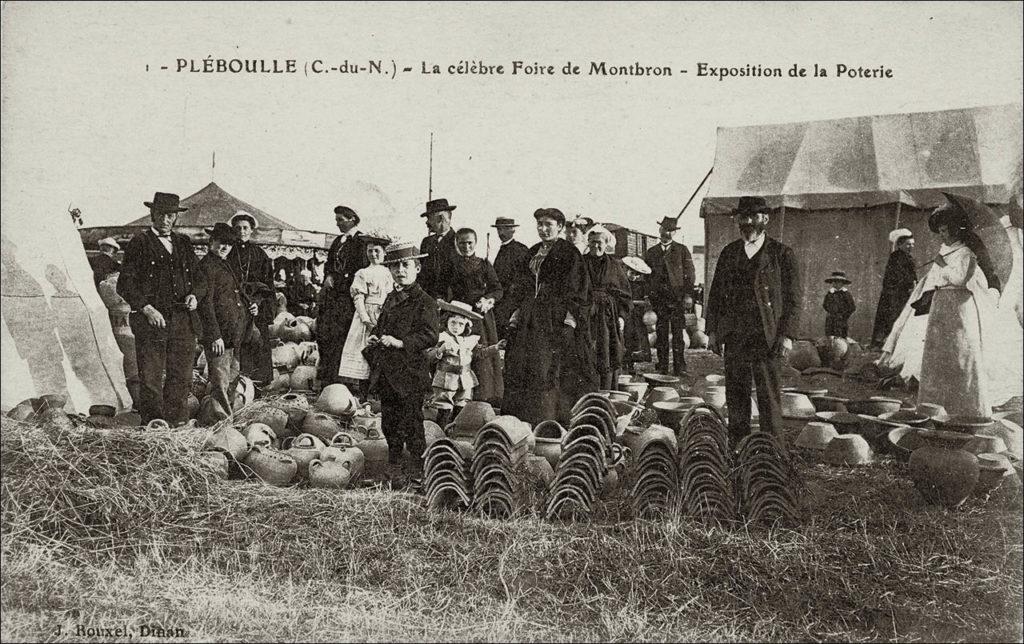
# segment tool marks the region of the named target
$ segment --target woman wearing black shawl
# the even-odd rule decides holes
[[[600,387],[604,389],[615,389],[618,374],[621,368],[625,350],[624,330],[625,320],[629,315],[632,304],[630,287],[623,264],[619,259],[605,253],[608,240],[613,235],[601,225],[591,228],[588,234],[588,254],[583,257],[591,283],[592,301],[590,316],[590,325],[594,348],[596,368],[600,378]]]

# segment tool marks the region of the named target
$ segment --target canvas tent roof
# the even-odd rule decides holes
[[[809,122],[718,128],[714,169],[701,215],[730,213],[741,195],[765,196],[770,206],[813,210],[868,207],[899,202],[914,207],[933,207],[945,201],[939,191],[948,190],[992,204],[1005,204],[1019,197],[1022,153],[1022,107],[1018,104],[928,112],[857,117]]]
[[[274,217],[230,194],[212,181],[199,191],[183,199],[181,203],[189,208],[187,211],[180,213],[176,225],[180,227],[211,227],[218,222],[226,222],[240,209],[252,214],[258,223],[258,228],[262,230],[272,229],[297,230],[294,226]],[[150,217],[146,215],[128,223],[127,226],[150,226]]]

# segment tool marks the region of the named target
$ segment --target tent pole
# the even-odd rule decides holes
[[[898,200],[897,202],[895,216],[895,224],[894,229],[898,229],[900,227],[901,211],[902,201]]]
[[[784,235],[784,224],[785,210],[785,206],[786,205],[782,204],[780,212],[780,216],[779,220],[780,224],[779,237],[779,241],[782,242]]]

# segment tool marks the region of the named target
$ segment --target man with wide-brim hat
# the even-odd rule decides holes
[[[509,321],[512,314],[520,305],[523,297],[522,288],[522,278],[528,272],[529,247],[514,238],[518,225],[513,218],[497,217],[493,226],[496,230],[501,244],[494,261],[493,267],[503,290],[503,295],[494,308],[494,316],[499,338],[507,340],[509,331]]]
[[[366,236],[358,230],[361,220],[357,212],[349,206],[340,204],[333,211],[339,234],[331,244],[325,265],[323,286],[319,295],[319,308],[317,318],[317,331],[320,359],[317,370],[320,387],[341,381],[339,374],[343,350],[355,311],[355,305],[351,295],[351,288],[357,271],[369,265]]]
[[[251,316],[246,315],[248,307],[243,300],[242,290],[234,269],[228,261],[241,237],[232,226],[218,221],[213,227],[204,229],[209,237],[209,251],[198,263],[197,280],[198,311],[202,324],[200,343],[206,355],[209,378],[209,392],[212,402],[206,404],[205,418],[211,420],[228,417],[232,410],[234,384],[239,374],[239,362],[236,354],[242,342],[243,332]]]
[[[388,444],[390,475],[396,478],[404,450],[407,446],[412,459],[408,466],[407,476],[421,475],[423,452],[426,446],[423,430],[423,398],[430,390],[431,376],[425,351],[435,345],[438,339],[438,302],[416,282],[425,256],[413,243],[399,242],[386,247],[384,263],[391,271],[395,286],[384,302],[377,323],[371,331],[364,354],[370,367],[369,391],[378,395],[381,401],[382,417],[381,426]]]
[[[644,256],[644,261],[652,270],[646,281],[646,291],[657,318],[656,327],[656,346],[658,366],[660,373],[682,375],[686,373],[685,349],[686,343],[685,298],[692,295],[695,278],[695,269],[689,249],[674,238],[679,229],[678,218],[665,217],[659,223],[659,243],[648,249]],[[669,356],[671,338],[671,362]]]
[[[240,373],[252,379],[257,388],[267,386],[274,378],[270,331],[276,313],[273,298],[274,270],[273,262],[265,250],[252,241],[252,236],[259,226],[256,216],[244,210],[237,210],[229,220],[228,226],[236,232],[237,237],[226,260],[234,273],[245,304],[242,314],[243,336],[234,351]],[[260,297],[254,293],[264,293]]]
[[[99,240],[97,243],[100,253],[96,255],[89,257],[89,262],[94,275],[94,281],[97,286],[112,273],[120,272],[121,264],[117,261],[116,256],[117,252],[120,251],[120,246],[116,240],[112,237],[106,237]]]
[[[136,341],[136,353],[140,381],[139,410],[143,424],[160,417],[172,425],[184,423],[188,418],[186,403],[192,380],[192,359],[196,338],[200,325],[196,312],[198,300],[195,294],[196,265],[197,261],[190,237],[173,231],[179,213],[187,210],[176,194],[156,192],[152,201],[142,202],[150,209],[151,227],[135,235],[124,248],[124,259],[116,290],[131,307],[129,322]]]
[[[857,308],[852,295],[847,288],[852,282],[846,275],[844,271],[834,271],[825,281],[830,287],[824,298],[823,307],[826,312],[825,325],[825,335],[847,339],[849,331],[849,319]]]
[[[890,231],[889,238],[892,248],[884,273],[872,331],[872,347],[880,350],[911,294],[917,282],[916,266],[912,253],[915,244],[913,232],[905,227]]]
[[[423,262],[423,269],[418,282],[427,293],[438,299],[443,299],[451,276],[452,264],[457,254],[456,235],[451,222],[452,215],[457,206],[449,204],[447,199],[439,198],[427,202],[425,210],[420,216],[426,218],[426,226],[431,234],[424,238],[419,247],[421,252],[427,256]]]
[[[734,446],[751,431],[751,380],[756,387],[761,431],[782,432],[781,393],[780,384],[782,363],[792,348],[799,327],[802,299],[799,269],[795,254],[791,249],[766,234],[770,211],[765,199],[757,196],[743,196],[733,216],[741,238],[723,247],[717,261],[706,307],[706,327],[712,351],[724,355],[730,443]]]

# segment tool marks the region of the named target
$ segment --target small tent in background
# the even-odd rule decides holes
[[[860,117],[799,123],[723,128],[718,129],[714,173],[700,212],[705,224],[706,284],[710,284],[721,248],[739,236],[730,215],[742,195],[763,196],[774,210],[767,233],[794,248],[800,263],[804,301],[800,331],[801,337],[818,337],[824,332],[823,281],[834,270],[844,270],[852,280],[857,309],[850,321],[850,335],[863,342],[869,341],[884,270],[891,249],[887,238],[889,231],[900,226],[912,229],[918,242],[914,255],[920,265],[935,254],[940,242],[927,228],[927,218],[933,208],[945,202],[944,191],[971,197],[1012,218],[1020,210],[1022,111],[1020,104],[918,113]]]
[[[0,296],[2,315],[2,365],[0,369],[0,406],[6,410],[27,398],[47,394],[63,394],[69,399],[65,410],[85,413],[92,404],[110,404],[122,410],[131,406],[122,365],[122,356],[112,332],[107,310],[97,292],[78,230],[64,211],[56,209],[49,218],[27,209],[5,208],[0,234],[2,238],[2,276],[0,280]]]

